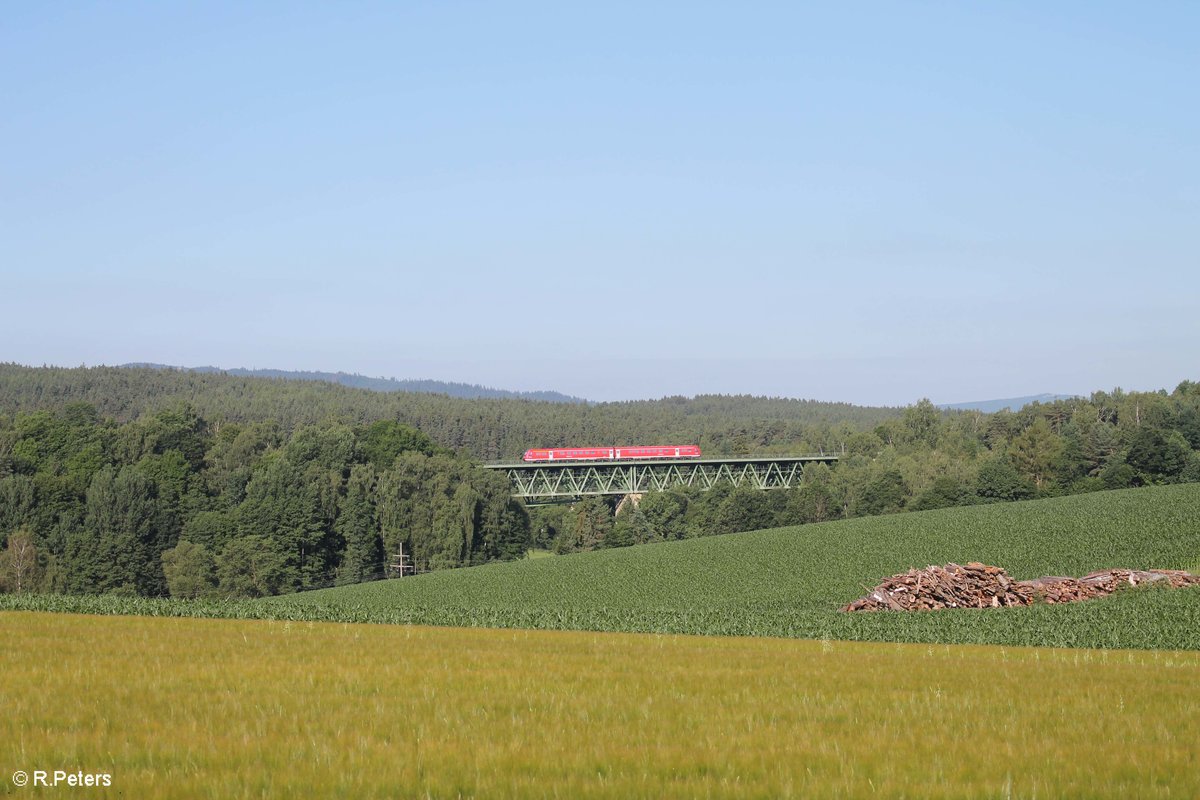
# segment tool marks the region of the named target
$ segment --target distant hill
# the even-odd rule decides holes
[[[473,384],[427,380],[398,380],[394,378],[376,378],[341,372],[292,371],[272,369],[246,369],[242,368],[224,369],[212,366],[184,367],[151,363],[128,363],[120,366],[128,368],[165,369],[203,373],[222,373],[243,377],[258,377],[291,380],[331,382],[351,387],[383,392],[411,392],[447,395],[451,397],[470,399],[518,399],[557,403],[569,403],[584,404],[588,400],[552,391],[521,392],[497,389]]]
[[[887,420],[901,418],[904,409],[863,407],[847,404],[763,397],[711,395],[613,403],[539,401],[510,396],[465,397],[410,391],[379,391],[315,379],[290,380],[227,372],[143,367],[33,367],[0,363],[0,467],[3,463],[5,415],[60,409],[82,402],[119,424],[184,405],[206,420],[233,423],[271,422],[285,432],[338,419],[354,425],[389,419],[418,428],[440,446],[488,461],[516,458],[529,447],[662,442],[695,443],[714,456],[744,452],[784,454],[839,451],[849,431],[870,430]]]
[[[1017,411],[1027,405],[1036,402],[1045,404],[1061,400],[1073,399],[1079,395],[1053,394],[1048,393],[1031,396],[968,402],[952,404],[940,404],[938,408],[949,410],[975,410],[987,413],[992,413],[1003,410]]]

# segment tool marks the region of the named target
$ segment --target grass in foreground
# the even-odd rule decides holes
[[[0,665],[6,709],[0,717],[0,793],[40,794],[8,783],[14,770],[55,769],[111,772],[114,793],[138,798],[305,796],[731,797],[892,796],[925,797],[1188,797],[1200,794],[1195,744],[1200,738],[1200,654],[1072,651],[724,638],[59,615],[0,612]]]

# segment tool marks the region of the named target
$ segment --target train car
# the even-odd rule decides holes
[[[701,456],[700,448],[695,445],[670,445],[666,446],[644,446],[593,448],[568,448],[530,449],[524,453],[523,460],[527,462],[634,460],[651,459],[697,458]]]

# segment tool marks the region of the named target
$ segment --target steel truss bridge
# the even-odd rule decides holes
[[[792,457],[723,458],[622,461],[548,462],[485,465],[486,468],[505,472],[512,483],[514,496],[532,504],[568,501],[591,495],[635,495],[677,486],[697,487],[705,491],[720,483],[751,487],[760,490],[790,488],[798,484],[806,465],[821,463],[831,465],[839,458],[830,454]]]

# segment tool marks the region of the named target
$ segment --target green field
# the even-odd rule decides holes
[[[1140,591],[1073,606],[909,614],[843,614],[836,610],[887,575],[916,566],[977,560],[1006,567],[1018,579],[1051,574],[1076,575],[1107,567],[1188,568],[1200,560],[1200,484],[1099,493],[1055,499],[868,518],[434,573],[401,580],[339,588],[274,599],[273,603],[337,618],[372,618],[376,615],[417,623],[457,625],[781,636],[788,637],[1078,646],[1200,649],[1200,590]]]
[[[118,598],[0,596],[0,608],[184,616],[218,616],[459,626],[791,637],[795,638],[1155,649],[1200,649],[1200,590],[1136,590],[1081,604],[1013,609],[949,611],[912,614],[845,614],[836,610],[887,575],[916,566],[976,560],[1003,566],[1017,579],[1050,574],[1077,575],[1107,567],[1188,568],[1200,561],[1200,485],[1190,484],[861,519],[443,571],[419,576],[239,603],[196,603]]]
[[[996,797],[1193,797],[1200,794],[1196,741],[1200,741],[1200,653],[1067,650],[1039,648],[966,647],[541,631],[510,631],[316,623],[114,617],[0,612],[0,663],[5,711],[0,717],[0,796],[259,797]],[[110,791],[18,788],[11,782],[14,771],[109,773]]]
[[[113,794],[145,798],[289,796],[420,797],[1190,797],[1200,795],[1200,590],[1138,589],[1087,603],[1014,609],[848,615],[836,610],[887,574],[934,562],[980,560],[1005,566],[1016,578],[1081,573],[1104,567],[1189,567],[1200,561],[1200,486],[1186,485],[865,519],[499,564],[257,601],[196,603],[132,598],[0,595],[0,669],[6,713],[0,716],[0,795],[48,795],[65,789],[17,788],[10,776],[19,769],[110,774]],[[184,617],[240,617],[260,619],[163,619],[35,613],[15,609]],[[445,627],[347,624],[355,622],[427,623]]]

